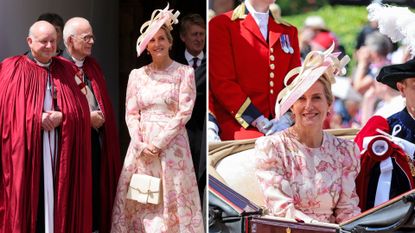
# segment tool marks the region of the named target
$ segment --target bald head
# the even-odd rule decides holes
[[[30,27],[29,32],[27,39],[27,42],[34,58],[43,63],[49,62],[51,58],[55,55],[56,50],[56,46],[57,34],[55,29],[53,25],[46,21],[37,21]]]
[[[71,56],[78,59],[83,59],[91,54],[93,43],[94,45],[94,39],[92,27],[87,19],[80,17],[76,17],[69,19],[66,23],[64,27],[63,33],[64,43],[67,49]]]
[[[35,22],[29,29],[29,37],[35,35],[35,36],[39,34],[39,33],[43,33],[55,30],[53,25],[46,21],[42,20]]]

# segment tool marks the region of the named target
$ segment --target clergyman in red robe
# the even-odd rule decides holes
[[[101,233],[109,233],[111,225],[111,217],[113,204],[116,192],[117,184],[121,169],[121,164],[120,149],[115,117],[107,89],[103,71],[97,62],[91,55],[94,39],[93,31],[89,22],[85,18],[75,17],[67,21],[64,28],[64,38],[66,49],[61,57],[63,59],[70,62],[77,73],[73,78],[76,82],[88,101],[90,114],[91,124],[92,157],[93,217],[93,231],[98,231]]]
[[[53,57],[56,50],[56,30],[51,24],[45,21],[38,21],[31,26],[27,40],[30,50],[28,54],[7,58],[1,63],[0,78],[0,151],[1,156],[0,165],[0,233],[17,233],[52,232],[58,233],[92,232],[92,214],[90,140],[90,125],[88,104],[84,97],[73,80],[74,74],[70,64]]]

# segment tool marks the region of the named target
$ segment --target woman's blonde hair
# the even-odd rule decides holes
[[[334,100],[334,98],[331,87],[331,83],[325,75],[323,74],[318,80],[319,81],[323,84],[324,94],[326,98],[329,105],[330,107]]]
[[[172,44],[173,44],[173,38],[171,34],[170,29],[165,25],[166,24],[162,25],[161,29],[163,29],[169,42]]]

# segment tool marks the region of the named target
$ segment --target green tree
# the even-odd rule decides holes
[[[301,14],[307,12],[314,11],[318,9],[323,6],[328,4],[328,0],[276,0],[276,2],[280,7],[283,13],[283,15],[288,15]]]
[[[337,35],[340,43],[344,46],[348,55],[352,57],[356,43],[356,38],[359,32],[366,23],[368,22],[367,17],[367,11],[365,6],[332,6],[327,4],[317,10],[299,14],[287,16],[286,17],[283,10],[282,12],[283,16],[284,20],[285,20],[297,27],[300,31],[303,26],[303,23],[306,18],[311,15],[316,15],[321,16],[325,20],[327,27]]]

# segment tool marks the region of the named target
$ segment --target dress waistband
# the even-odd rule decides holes
[[[168,121],[174,117],[174,115],[172,114],[167,114],[164,112],[142,112],[141,115],[141,120],[150,121]]]

